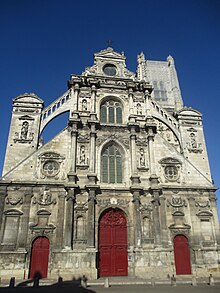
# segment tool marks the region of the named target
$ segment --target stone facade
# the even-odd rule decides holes
[[[216,189],[212,182],[203,131],[202,114],[191,108],[184,108],[173,58],[169,56],[166,61],[146,61],[143,52],[138,57],[137,73],[130,72],[126,67],[124,53],[117,53],[110,47],[94,55],[94,64],[86,69],[81,75],[72,75],[68,83],[68,90],[50,105],[45,108],[42,100],[34,94],[23,94],[13,99],[13,110],[3,173],[0,183],[0,266],[2,278],[16,277],[21,279],[29,277],[31,262],[34,267],[33,246],[36,239],[48,238],[49,244],[47,276],[54,279],[59,275],[67,279],[85,274],[89,278],[96,278],[102,274],[102,241],[99,237],[101,219],[108,211],[120,211],[126,220],[126,249],[124,263],[125,275],[148,278],[158,276],[162,277],[178,273],[177,267],[182,260],[175,251],[174,243],[177,236],[183,237],[188,244],[190,264],[190,273],[196,276],[216,275],[220,273],[220,234],[215,193]],[[42,143],[41,134],[46,125],[57,116],[69,110],[69,120],[66,128],[46,144]],[[114,275],[115,264],[111,264],[110,275]],[[113,262],[116,260],[112,254],[110,258]]]

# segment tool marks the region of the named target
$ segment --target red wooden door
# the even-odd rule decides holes
[[[188,240],[185,236],[181,235],[177,235],[174,239],[174,255],[175,261],[176,273],[177,275],[182,274],[191,274],[191,270],[190,253],[189,249]]]
[[[49,250],[50,244],[48,238],[44,237],[39,237],[33,241],[31,255],[30,269],[29,278],[35,278],[33,277],[38,276],[41,278],[46,278],[47,276],[48,266],[49,254]]]
[[[110,210],[103,215],[100,221],[99,228],[99,272],[100,276],[127,276],[128,272],[127,239],[127,222],[123,212],[120,210]]]

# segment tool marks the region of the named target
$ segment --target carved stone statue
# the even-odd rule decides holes
[[[144,150],[142,147],[140,150],[140,167],[145,167],[145,155]]]
[[[87,105],[87,101],[88,100],[84,99],[82,101],[82,109],[83,111],[87,111],[88,109]]]
[[[197,148],[196,137],[194,133],[192,133],[190,134],[191,142],[191,147],[193,148]]]
[[[85,147],[83,144],[80,148],[80,164],[84,164],[82,165],[86,164],[86,158]]]
[[[142,115],[142,108],[140,103],[137,103],[137,115]]]
[[[26,120],[25,122],[23,122],[21,129],[20,138],[23,139],[27,139],[28,132],[29,124]]]

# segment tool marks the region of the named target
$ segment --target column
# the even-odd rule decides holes
[[[92,187],[88,188],[88,218],[87,235],[87,240],[88,238],[87,246],[91,248],[94,247],[95,247],[95,212],[96,194],[96,188],[90,188]]]
[[[64,241],[64,245],[66,249],[72,249],[73,241],[73,233],[74,213],[75,193],[74,187],[70,189],[68,189],[67,194],[66,201],[65,220],[65,228]]]
[[[31,203],[31,199],[33,195],[33,192],[31,187],[30,189],[25,191],[23,199],[24,200],[23,203],[22,208],[23,214],[21,217],[19,231],[20,231],[18,237],[18,249],[20,249],[25,250],[25,249],[27,245],[27,238],[29,226],[30,208]]]
[[[133,194],[134,212],[134,244],[136,248],[141,247],[142,245],[142,236],[141,225],[140,208],[140,190],[133,190]]]

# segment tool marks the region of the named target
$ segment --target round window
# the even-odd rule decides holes
[[[117,72],[116,67],[116,66],[111,64],[107,64],[103,67],[103,71],[106,75],[111,76],[115,76]]]
[[[177,179],[178,177],[178,170],[176,166],[166,166],[165,169],[165,176],[168,180],[173,181]]]
[[[58,174],[59,170],[59,164],[55,161],[48,161],[44,163],[43,167],[43,171],[45,175],[50,176],[54,176]]]

